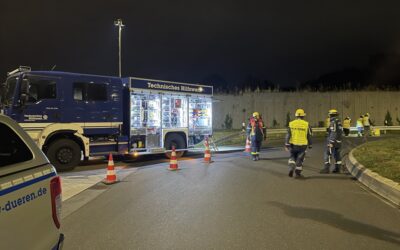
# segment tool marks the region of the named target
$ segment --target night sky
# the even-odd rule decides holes
[[[21,65],[28,65],[37,70],[49,70],[56,64],[56,70],[109,75],[118,75],[118,56],[117,29],[112,22],[122,17],[124,24],[122,43],[123,76],[133,76],[178,81],[208,83],[213,80],[235,84],[250,76],[284,85],[291,85],[317,77],[322,74],[349,67],[365,67],[371,55],[383,53],[391,54],[400,53],[400,0],[306,1],[293,0],[257,1],[164,1],[108,0],[86,1],[82,0],[24,1],[3,0],[0,7],[0,71],[4,80],[7,72]]]

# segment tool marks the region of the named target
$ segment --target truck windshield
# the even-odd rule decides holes
[[[1,96],[0,94],[1,104],[3,104],[5,106],[7,106],[11,104],[13,100],[14,95],[17,82],[17,78],[16,77],[12,77],[7,79],[6,83],[3,83],[0,90]]]

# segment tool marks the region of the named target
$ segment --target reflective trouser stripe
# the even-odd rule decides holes
[[[288,163],[291,164],[295,164],[297,162],[293,161],[295,160],[289,159]]]
[[[342,164],[342,161],[337,161],[336,164]]]
[[[260,153],[256,152],[251,152],[252,155],[258,155]]]
[[[296,168],[294,169],[298,170],[302,170],[302,166],[296,166]]]

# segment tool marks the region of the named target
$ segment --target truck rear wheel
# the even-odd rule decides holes
[[[68,139],[60,139],[51,143],[48,148],[46,155],[47,155],[50,161],[58,171],[66,171],[71,170],[76,167],[80,163],[81,157],[81,148],[77,143],[72,140]]]
[[[185,139],[181,135],[174,133],[168,135],[165,141],[165,149],[170,150],[172,149],[172,146],[175,146],[175,149],[184,149],[186,148],[186,144]],[[185,151],[177,151],[176,154],[177,157],[181,157],[184,155]],[[165,154],[167,158],[171,158],[171,153],[167,152],[169,153],[165,153]]]

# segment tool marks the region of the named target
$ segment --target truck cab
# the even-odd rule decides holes
[[[61,186],[60,179],[55,169],[49,162],[43,153],[32,140],[15,121],[3,115],[0,115],[0,137],[2,141],[0,145],[0,231],[1,238],[0,243],[0,249],[60,249],[64,238],[60,231],[61,195]]]
[[[68,170],[78,165],[80,161],[96,153],[100,154],[118,150],[122,143],[118,145],[122,118],[122,84],[120,78],[53,71],[32,71],[28,68],[22,67],[9,73],[6,82],[2,85],[1,112],[18,122],[44,152],[55,167],[59,170]]]

